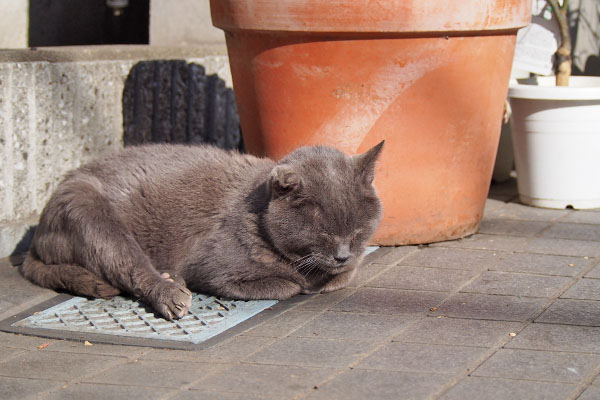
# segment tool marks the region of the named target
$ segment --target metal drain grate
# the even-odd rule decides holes
[[[169,321],[156,316],[153,312],[138,301],[122,297],[118,297],[108,300],[76,297],[11,324],[16,328],[33,328],[118,336],[184,342],[195,344],[201,343],[276,304],[277,300],[249,301],[229,301],[195,293],[189,314],[179,320]]]

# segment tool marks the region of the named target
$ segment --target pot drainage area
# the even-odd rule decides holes
[[[195,294],[188,314],[181,319],[170,321],[160,317],[138,300],[118,296],[109,300],[64,296],[58,296],[61,300],[68,299],[41,311],[30,310],[3,322],[2,330],[32,335],[65,339],[92,340],[105,343],[138,345],[155,347],[178,348],[195,347],[236,326],[267,309],[271,310],[278,300],[244,301],[225,300],[200,294]]]

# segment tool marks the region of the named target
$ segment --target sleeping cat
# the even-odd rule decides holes
[[[278,162],[205,146],[153,145],[130,148],[70,172],[59,185],[43,211],[22,271],[25,277],[43,287],[68,291],[76,295],[109,298],[123,292],[139,297],[168,319],[179,318],[186,314],[191,304],[191,290],[233,299],[286,299],[297,294],[327,292],[347,286],[361,261],[367,241],[374,232],[381,217],[381,205],[373,185],[375,162],[383,146],[382,142],[363,154],[350,157],[332,148],[319,146],[299,148]]]

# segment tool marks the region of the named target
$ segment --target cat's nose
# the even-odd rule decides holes
[[[337,256],[334,256],[335,261],[340,262],[338,263],[343,263],[347,261],[350,257],[349,255],[345,255],[341,256],[339,255],[335,255]]]
[[[338,262],[339,263],[343,263],[347,261],[350,257],[351,256],[349,246],[347,245],[341,245],[338,249],[337,253],[334,256],[334,260]]]

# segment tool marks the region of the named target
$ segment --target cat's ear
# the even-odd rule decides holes
[[[287,165],[278,165],[273,168],[270,175],[269,196],[271,199],[279,197],[283,195],[300,191],[303,185],[302,178]]]
[[[365,153],[355,156],[354,157],[356,169],[362,181],[366,184],[372,184],[374,179],[375,165],[376,160],[377,162],[378,157],[381,152],[385,142],[385,139]]]

